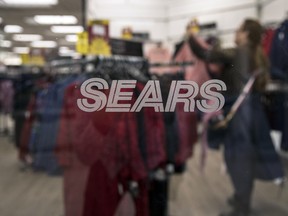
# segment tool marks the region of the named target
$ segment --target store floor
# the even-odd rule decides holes
[[[19,169],[19,165],[16,159],[17,157],[14,147],[6,138],[0,138],[0,216],[63,216],[62,185],[62,177],[50,177],[44,174],[28,171],[24,172]],[[227,209],[225,201],[232,191],[228,177],[223,171],[222,166],[222,157],[220,152],[209,152],[209,156],[204,176],[199,171],[199,147],[195,152],[195,156],[188,164],[188,171],[182,176],[176,176],[171,179],[170,202],[170,216],[217,216],[220,211]],[[279,188],[270,183],[257,182],[253,203],[254,211],[255,215],[264,216],[288,216],[288,188],[284,189],[281,196],[279,198]]]

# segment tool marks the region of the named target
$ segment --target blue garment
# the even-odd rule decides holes
[[[48,88],[40,92],[37,97],[37,105],[38,121],[35,126],[32,133],[31,140],[31,148],[33,149],[34,155],[33,165],[35,169],[40,170],[44,170],[52,175],[61,173],[61,170],[56,159],[54,152],[56,145],[57,138],[59,126],[59,121],[62,108],[65,90],[67,87],[78,78],[74,76],[69,77],[69,78],[59,81]]]
[[[287,92],[285,96],[284,107],[284,128],[282,132],[282,136],[281,149],[284,151],[288,151],[288,96]]]
[[[288,20],[284,21],[276,32],[273,40],[272,45],[270,56],[271,66],[271,77],[275,79],[280,79],[280,80],[288,82],[288,60],[287,62],[288,56]],[[287,114],[288,107],[287,109],[288,97],[286,93],[286,96],[281,96],[282,102],[280,106],[275,108],[276,110],[275,114],[277,119],[279,119],[279,123],[282,128],[282,135],[283,133],[281,147],[283,151],[288,151],[288,140],[287,129],[288,125]]]
[[[271,69],[271,77],[274,79],[279,79],[283,80],[283,79],[288,81],[288,60],[287,62],[288,56],[288,19],[281,24],[281,25],[276,31],[274,36],[270,53]]]

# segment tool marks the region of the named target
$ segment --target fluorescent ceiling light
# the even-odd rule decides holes
[[[58,44],[54,41],[33,41],[31,44],[32,47],[39,48],[55,48],[57,45]]]
[[[18,41],[37,41],[42,40],[43,37],[41,35],[35,34],[17,34],[13,36],[13,40]]]
[[[76,35],[68,35],[65,37],[66,41],[74,43],[76,43],[78,39],[78,36]]]
[[[4,27],[4,31],[7,33],[21,33],[23,30],[24,29],[20,26],[16,25],[7,25]]]
[[[77,52],[76,54],[75,50],[69,49],[71,48],[67,47],[62,46],[64,47],[59,47],[59,51],[58,52],[59,56],[64,56],[62,57],[67,56],[73,57],[76,56]]]
[[[22,6],[23,5],[54,5],[58,4],[58,0],[1,0],[8,5]]]
[[[4,64],[8,66],[8,65],[11,66],[11,65],[18,66],[22,64],[22,61],[20,57],[18,56],[10,56],[8,57],[3,60]]]
[[[67,15],[63,16],[57,15],[58,16],[50,15],[37,15],[33,17],[36,23],[45,25],[60,24],[77,24],[78,21],[76,17],[74,16]]]
[[[14,53],[21,54],[28,54],[30,51],[29,47],[15,47],[13,50]]]
[[[65,46],[61,46],[60,48],[59,46],[59,50],[70,50],[70,48]]]
[[[79,33],[83,32],[83,27],[81,26],[52,26],[51,29],[52,32],[55,33]]]
[[[4,41],[0,41],[0,47],[3,47],[8,48],[12,46],[12,42],[7,40],[2,40]]]

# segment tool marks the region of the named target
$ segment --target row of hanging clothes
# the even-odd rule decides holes
[[[268,90],[263,98],[263,101],[269,118],[270,124],[272,129],[276,131],[280,131],[282,135],[280,148],[284,151],[288,151],[288,93],[287,89],[288,85],[288,65],[287,61],[288,55],[287,51],[288,49],[288,15],[287,19],[280,23],[267,23],[264,35],[263,42],[263,47],[267,55],[270,60],[271,66],[270,73],[273,81],[268,88]]]
[[[9,76],[6,71],[2,71],[0,74],[0,135],[4,135],[6,136],[11,134],[11,128],[9,123],[11,122],[11,117],[12,113],[14,92],[13,77]]]
[[[103,216],[124,215],[163,216],[168,214],[169,178],[173,173],[184,173],[186,163],[193,153],[193,147],[197,140],[197,113],[184,113],[184,104],[178,104],[175,113],[163,113],[155,112],[154,108],[143,108],[139,113],[108,113],[103,110],[91,113],[82,112],[77,106],[77,99],[82,98],[80,87],[83,82],[90,78],[101,78],[105,80],[111,85],[111,80],[137,80],[137,84],[133,92],[132,102],[135,101],[149,80],[159,80],[163,101],[167,101],[171,82],[175,80],[185,80],[185,75],[184,71],[187,65],[191,66],[192,62],[184,63],[177,62],[158,64],[150,64],[146,59],[137,57],[99,57],[90,60],[66,61],[54,61],[51,65],[55,75],[33,80],[26,78],[24,87],[34,89],[29,91],[29,100],[25,100],[25,108],[21,109],[22,117],[24,118],[19,137],[19,156],[22,161],[37,171],[44,171],[51,175],[57,175],[62,174],[64,178],[64,197],[65,215],[74,216],[92,216],[99,215]],[[152,67],[164,67],[173,67],[173,73],[153,74],[149,72]],[[71,71],[76,68],[80,70],[74,73],[58,74],[61,70]],[[108,96],[110,91],[104,89],[103,93]],[[18,103],[22,100],[17,99]]]

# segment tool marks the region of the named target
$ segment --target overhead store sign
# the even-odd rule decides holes
[[[78,34],[78,40],[76,46],[76,48],[77,52],[85,55],[89,54],[94,55],[99,55],[110,56],[111,54],[111,48],[109,44],[109,21],[107,20],[91,20],[88,25],[88,30],[89,31]]]
[[[81,54],[85,55],[89,54],[89,45],[88,32],[83,32],[81,33],[77,34],[78,38],[76,46],[76,51]]]
[[[27,54],[21,54],[22,65],[42,66],[44,66],[46,62],[45,58],[45,54],[43,49],[33,49]]]
[[[109,21],[107,20],[93,20],[91,21],[90,21],[88,26],[89,40],[90,54],[99,55],[111,55],[111,49],[109,43]]]

